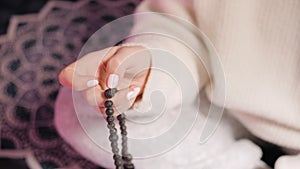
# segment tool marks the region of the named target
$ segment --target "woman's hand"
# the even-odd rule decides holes
[[[89,105],[98,106],[103,113],[105,99],[103,92],[108,88],[117,88],[118,90],[113,99],[115,108],[118,113],[122,112],[130,108],[133,104],[142,94],[150,71],[151,61],[151,54],[147,49],[141,46],[117,46],[90,53],[73,63],[69,65],[60,72],[59,76],[59,80],[62,85],[77,91],[82,91]]]

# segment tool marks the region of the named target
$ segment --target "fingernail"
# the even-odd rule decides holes
[[[138,87],[134,88],[134,90],[129,92],[128,91],[127,98],[128,100],[132,100],[131,99],[136,97],[140,91],[140,89],[141,88]]]
[[[110,74],[108,79],[107,86],[110,88],[116,88],[118,84],[119,78],[120,77],[116,74]]]
[[[99,82],[97,81],[99,80],[89,80],[88,82],[87,80],[87,85],[88,87],[92,87],[97,86]]]

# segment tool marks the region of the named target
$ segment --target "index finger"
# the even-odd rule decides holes
[[[62,85],[73,89],[79,91],[81,91],[97,85],[96,83],[99,79],[99,68],[102,63],[103,63],[105,58],[108,58],[115,54],[117,50],[120,47],[116,46],[115,46],[98,51],[89,53],[78,60],[69,65],[62,70],[59,75],[59,80]]]

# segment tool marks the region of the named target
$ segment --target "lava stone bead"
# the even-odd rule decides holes
[[[107,126],[110,130],[110,128],[115,128],[115,123],[111,122],[108,122]]]
[[[127,147],[127,142],[122,142],[121,145],[122,143],[122,147]]]
[[[118,140],[118,136],[116,134],[112,134],[109,136],[109,140],[113,142]]]
[[[123,142],[127,142],[127,137],[126,136],[122,136],[122,140]]]
[[[123,155],[122,158],[123,160],[127,161],[131,161],[132,159],[132,155],[130,154],[125,154],[127,155]]]
[[[128,128],[124,125],[123,125],[119,127],[121,128],[120,129],[123,131],[124,131]]]
[[[118,114],[117,119],[121,121],[125,120],[126,117],[124,113],[123,113],[119,115]]]
[[[114,114],[114,110],[112,108],[108,108],[105,110],[106,114],[106,115],[110,116]]]
[[[117,133],[117,129],[115,128],[110,128],[109,130],[110,134],[116,134]]]
[[[123,135],[127,135],[127,131],[121,131],[122,136]]]
[[[111,142],[111,147],[113,148],[117,148],[118,147],[118,143],[116,142]]]
[[[110,88],[104,91],[104,96],[109,99],[111,99],[113,96],[114,98],[114,96],[117,91],[117,89],[115,88]]]
[[[123,157],[119,156],[121,155],[115,154],[113,156],[114,161],[115,160],[119,159],[119,160]]]
[[[107,116],[106,118],[107,122],[113,122],[114,121],[114,117],[112,116]]]
[[[122,166],[123,164],[122,160],[117,160],[119,159],[115,160],[115,165],[118,166]]]
[[[127,164],[124,164],[124,169],[134,169],[134,165],[131,163]]]
[[[113,106],[113,102],[111,100],[107,100],[107,102],[106,100],[104,104],[106,108],[111,108]]]
[[[112,147],[112,151],[114,154],[118,154],[119,152],[119,148],[118,147],[114,147],[113,149]]]

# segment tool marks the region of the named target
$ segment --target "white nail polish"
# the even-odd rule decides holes
[[[99,80],[89,80],[88,82],[87,80],[87,85],[88,87],[92,87],[97,86],[99,82],[97,81]]]
[[[118,84],[119,78],[120,77],[116,74],[110,74],[108,78],[107,86],[110,88],[116,88]]]
[[[131,99],[136,97],[140,91],[140,88],[138,87],[136,88],[134,88],[134,90],[127,93],[127,99],[130,100],[131,100]]]

